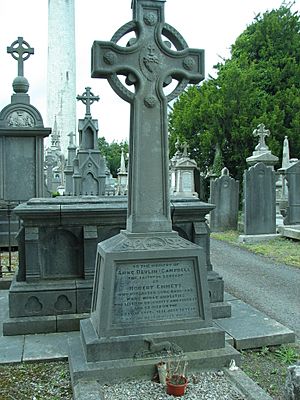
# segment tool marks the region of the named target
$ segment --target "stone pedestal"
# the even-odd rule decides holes
[[[191,366],[218,366],[227,364],[233,355],[232,350],[225,347],[225,339],[224,332],[212,326],[212,318],[209,300],[207,272],[203,262],[205,255],[200,247],[182,238],[176,232],[165,234],[132,234],[122,230],[120,234],[99,244],[97,252],[94,292],[90,319],[81,321],[81,336],[82,346],[78,352],[73,342],[71,346],[70,368],[74,385],[80,379],[92,379],[96,377],[102,383],[109,379],[109,372],[114,369],[112,380],[153,372],[155,363],[165,357],[173,357],[177,354],[184,354]],[[217,352],[213,358],[209,357],[208,364],[203,358],[203,351],[208,356],[210,350]]]

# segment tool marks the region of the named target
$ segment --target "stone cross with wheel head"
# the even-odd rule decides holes
[[[131,112],[129,146],[130,159],[129,168],[129,184],[127,232],[134,233],[172,232],[169,205],[169,177],[167,104],[181,93],[189,83],[199,83],[204,77],[204,50],[189,49],[184,39],[174,28],[164,22],[164,6],[165,0],[134,0],[132,4],[133,12],[133,20],[122,27],[115,33],[110,42],[95,41],[92,48],[92,78],[106,78],[112,87],[119,96],[131,104]],[[117,43],[122,37],[130,33],[136,35],[129,40],[127,47],[122,47]],[[177,86],[170,94],[166,95],[163,90],[173,79],[177,80]],[[124,75],[127,85],[134,85],[134,93],[119,81],[118,75]]]
[[[17,40],[13,42],[11,46],[7,47],[7,53],[10,53],[14,59],[18,61],[18,76],[24,76],[24,61],[28,59],[30,55],[34,54],[34,49],[30,47],[30,45],[24,39],[23,41],[23,37],[18,37],[18,39]]]

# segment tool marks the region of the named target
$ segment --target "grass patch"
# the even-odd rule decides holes
[[[272,396],[276,400],[284,400],[284,388],[288,366],[294,363],[300,356],[300,344],[293,344],[288,346],[284,345],[275,347],[267,347],[257,350],[251,350],[241,351],[242,357],[242,370],[253,380]]]
[[[289,265],[300,268],[300,242],[290,239],[282,237],[277,238],[269,241],[265,241],[256,243],[239,243],[238,240],[239,233],[236,231],[229,231],[225,232],[211,233],[211,237],[220,240],[225,241],[229,243],[246,249],[254,253],[262,255],[267,257],[278,263],[281,263]]]
[[[0,365],[0,400],[7,400],[11,399],[16,400],[73,400],[72,391],[68,366],[67,362],[36,362],[32,363],[25,363],[9,365]]]

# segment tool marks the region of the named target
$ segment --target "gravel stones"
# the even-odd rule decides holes
[[[246,397],[242,395],[230,380],[226,377],[222,371],[205,371],[189,376],[189,383],[185,395],[180,398],[185,400],[246,400]],[[145,380],[130,380],[118,384],[102,386],[104,397],[105,400],[168,400],[178,398],[173,396],[167,395],[165,387],[161,384]]]

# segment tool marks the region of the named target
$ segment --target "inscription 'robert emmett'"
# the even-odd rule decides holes
[[[113,310],[113,323],[139,323],[152,320],[171,320],[185,318],[199,318],[199,309],[196,285],[195,284],[195,274],[193,261],[189,260],[182,260],[178,262],[149,263],[120,265],[116,268],[115,281],[115,286]]]

